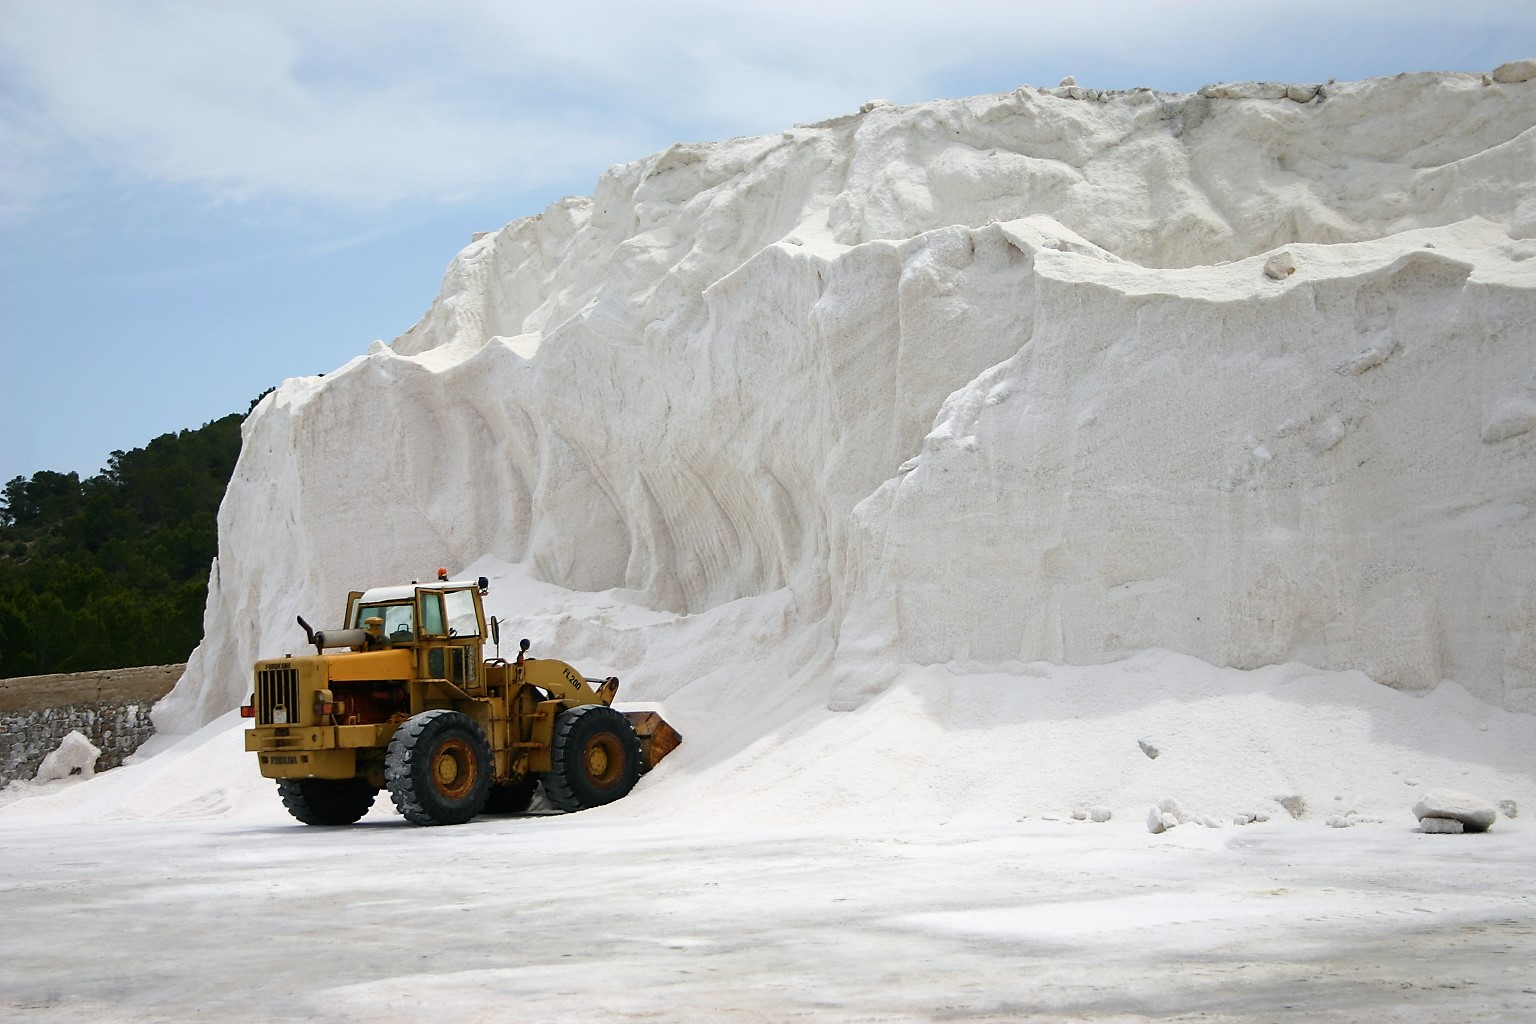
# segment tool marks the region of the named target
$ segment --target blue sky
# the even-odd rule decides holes
[[[602,170],[677,142],[762,133],[850,112],[870,98],[909,102],[1055,83],[1069,73],[1089,87],[1191,90],[1210,81],[1351,79],[1419,70],[1481,70],[1536,53],[1536,4],[1478,0],[1251,4],[1104,0],[1076,5],[956,0],[940,4],[805,2],[535,4],[481,0],[220,0],[0,0],[0,481],[42,469],[96,473],[111,452],[236,411],[285,377],[325,372],[409,327],[428,307],[450,258],[478,232],[536,212],[564,194],[589,194]]]

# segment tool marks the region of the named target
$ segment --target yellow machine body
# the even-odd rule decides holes
[[[527,657],[521,650],[513,661],[483,657],[488,636],[481,598],[485,582],[432,582],[349,594],[344,629],[309,633],[318,653],[262,660],[255,664],[251,704],[244,710],[255,722],[245,735],[245,749],[256,754],[262,776],[282,780],[363,780],[375,790],[386,786],[386,756],[397,729],[417,715],[437,709],[457,712],[473,720],[489,743],[492,784],[507,787],[550,771],[556,722],[565,711],[589,705],[611,706],[619,685],[617,678],[587,679],[564,661]],[[624,713],[638,740],[643,772],[649,770],[681,742],[678,733],[654,712]]]

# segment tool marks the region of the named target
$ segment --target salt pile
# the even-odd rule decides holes
[[[1286,814],[1278,800],[1301,796],[1309,819],[1407,816],[1407,778],[1529,800],[1536,702],[1536,174],[1536,83],[1513,64],[1492,75],[1428,74],[1319,86],[1222,85],[1194,95],[1063,86],[903,107],[887,105],[769,136],[676,147],[605,173],[592,198],[570,198],[475,241],[452,262],[435,304],[413,329],[322,378],[291,379],[255,410],[223,509],[202,646],[155,718],[164,731],[192,732],[240,702],[253,659],[298,649],[292,618],[335,616],[347,590],[419,577],[439,564],[496,577],[492,608],[548,652],[626,678],[621,698],[662,701],[690,740],[650,785],[607,813],[804,820],[817,814],[936,820],[1062,815],[1095,807],[1135,823],[1165,800],[1214,823]]]

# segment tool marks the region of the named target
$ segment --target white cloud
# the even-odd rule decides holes
[[[3,32],[14,99],[0,114],[18,146],[6,148],[20,162],[46,161],[64,143],[79,147],[102,163],[156,181],[196,184],[218,195],[238,198],[273,193],[325,201],[455,198],[502,180],[541,180],[599,158],[626,134],[593,118],[556,121],[537,105],[518,102],[519,81],[494,74],[474,83],[456,66],[451,50],[412,51],[417,11],[390,14],[367,31],[354,31],[330,10],[327,20],[305,22],[297,6],[80,3],[67,5],[22,5],[8,9]]]
[[[1061,6],[970,0],[918,5],[783,0],[777,3],[571,3],[245,0],[192,5],[162,0],[9,0],[0,11],[0,78],[9,96],[0,105],[9,206],[26,205],[79,160],[147,181],[191,185],[219,198],[267,197],[369,203],[482,195],[493,189],[532,189],[644,153],[671,140],[761,131],[842,113],[877,95],[912,101],[975,65],[1017,69],[1017,77],[992,88],[1046,80],[1096,60],[1172,68],[1262,46],[1279,28],[1314,33],[1321,47],[1344,25],[1337,5],[1308,0],[1277,6],[1109,1]],[[1529,30],[1536,18],[1503,4],[1464,2],[1448,17],[1442,4],[1407,1],[1348,7],[1350,22],[1399,30],[1434,31],[1433,19]]]

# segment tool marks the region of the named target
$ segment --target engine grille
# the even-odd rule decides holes
[[[260,725],[283,724],[274,722],[274,711],[279,707],[286,709],[287,724],[296,723],[300,718],[298,704],[298,673],[293,667],[283,667],[259,669],[256,674],[255,697],[256,723]]]

